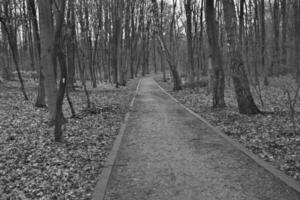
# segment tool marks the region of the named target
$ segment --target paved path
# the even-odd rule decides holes
[[[116,162],[111,174],[106,192],[106,200],[223,200],[300,200],[300,195],[272,175],[230,144],[205,124],[182,108],[159,89],[152,78],[146,78],[142,80],[133,111],[130,116],[125,133],[117,158]]]

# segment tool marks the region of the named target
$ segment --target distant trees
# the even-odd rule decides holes
[[[80,0],[68,1],[46,0],[17,0],[13,1],[3,0],[0,4],[0,55],[1,73],[4,79],[11,80],[16,73],[24,99],[28,99],[25,87],[26,81],[23,76],[25,70],[38,74],[38,85],[35,106],[40,107],[48,107],[50,124],[54,125],[57,118],[57,109],[64,96],[64,91],[69,92],[76,90],[79,79],[86,95],[86,105],[88,109],[92,107],[89,91],[89,87],[97,87],[100,82],[110,83],[118,87],[126,85],[128,79],[133,78],[139,74],[144,75],[148,74],[152,71],[158,72],[159,65],[165,82],[171,76],[174,90],[180,90],[184,84],[196,85],[206,81],[201,79],[210,75],[212,102],[212,108],[220,108],[225,106],[224,91],[226,84],[230,85],[231,81],[226,77],[232,77],[240,112],[247,114],[256,114],[260,112],[254,102],[251,92],[251,86],[256,87],[263,83],[267,85],[270,77],[293,72],[298,81],[300,76],[299,58],[300,44],[300,3],[296,1],[276,0],[272,1],[244,0],[237,1],[229,0],[219,1],[197,0],[171,1],[159,0]]]
[[[14,2],[14,8],[12,4],[9,0],[4,0],[0,8],[1,13],[0,17],[0,21],[2,26],[2,30],[4,30],[2,33],[5,35],[12,54],[12,58],[14,62],[17,73],[20,83],[20,88],[23,94],[25,100],[29,100],[27,94],[25,90],[24,82],[21,73],[20,68],[20,64],[18,46],[17,30],[19,26],[20,22],[19,14],[17,12],[13,12],[16,7],[16,2]]]

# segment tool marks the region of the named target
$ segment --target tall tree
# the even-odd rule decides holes
[[[224,71],[222,65],[222,56],[221,51],[219,46],[219,42],[218,37],[219,39],[218,29],[216,20],[215,15],[214,1],[208,0],[206,0],[206,16],[207,32],[210,52],[210,56],[212,67],[212,74],[211,78],[213,99],[213,108],[218,108],[225,107],[224,92],[225,82],[224,75]]]
[[[68,30],[67,45],[67,64],[68,78],[67,85],[69,90],[74,90],[75,76],[75,52],[76,46],[75,48],[76,42],[76,31],[75,12],[75,1],[68,1],[67,23]]]
[[[119,80],[118,82],[119,76],[119,64],[120,66],[119,59],[120,52],[119,46],[120,48],[121,30],[121,11],[120,9],[122,5],[122,2],[119,0],[113,0],[113,11],[112,15],[113,25],[113,38],[112,43],[113,47],[112,56],[112,63],[114,70],[114,79],[116,87],[117,89],[119,86]]]
[[[63,50],[63,43],[64,41],[62,35],[62,29],[64,21],[64,16],[66,4],[66,0],[61,0],[59,9],[56,15],[56,25],[54,39],[54,49],[53,53],[54,53],[53,57],[55,63],[57,58],[58,59],[60,66],[60,79],[59,88],[56,99],[55,121],[54,137],[56,142],[62,142],[63,138],[62,131],[62,124],[65,123],[65,119],[63,115],[62,108],[63,101],[64,99],[67,82],[67,71],[66,58],[65,54]]]
[[[300,82],[300,46],[300,36],[299,38],[300,32],[300,2],[298,1],[296,1],[293,3],[294,15],[295,20],[294,18],[295,29],[294,31],[295,51],[294,65],[296,69],[296,76],[297,82]]]
[[[194,57],[193,44],[192,25],[192,0],[186,0],[184,1],[186,16],[186,27],[187,45],[188,52],[189,70],[189,81],[192,82],[194,81],[195,70],[194,69]]]
[[[281,0],[281,7],[282,25],[282,33],[281,31],[282,38],[282,42],[281,46],[282,50],[281,57],[281,65],[284,67],[286,67],[287,61],[287,28],[288,24],[287,17],[287,4],[286,0]]]
[[[266,47],[266,37],[265,20],[265,5],[264,1],[260,1],[260,28],[261,38],[260,42],[261,48],[260,47],[261,61],[261,66],[264,70],[265,68],[264,79],[264,84],[267,85],[269,84],[268,79],[268,71],[266,69],[268,68],[265,65]]]
[[[13,76],[12,70],[9,64],[11,63],[9,61],[10,57],[9,59],[8,45],[9,47],[7,40],[7,34],[4,28],[4,26],[0,23],[1,40],[2,40],[0,48],[0,56],[2,68],[2,78],[7,81],[9,81],[13,80],[14,74]],[[0,10],[2,9],[0,6]]]
[[[161,49],[165,56],[169,65],[172,74],[173,80],[173,90],[175,91],[180,90],[182,89],[181,82],[178,71],[177,66],[177,65],[169,50],[163,37],[163,33],[160,31],[159,30],[159,20],[158,5],[156,0],[151,0],[152,2],[152,10],[153,12],[155,25],[154,26],[155,32],[157,39],[159,42]]]
[[[238,40],[237,25],[236,13],[235,9],[234,0],[223,0],[223,7],[225,23],[225,27],[227,34],[227,39],[229,51],[230,61],[230,66],[234,85],[238,106],[240,113],[245,114],[257,114],[262,113],[257,107],[252,96],[250,89],[249,83],[244,67],[244,63],[242,59],[241,49],[241,45]]]
[[[274,32],[273,39],[273,43],[272,41],[273,46],[272,51],[273,57],[271,63],[269,74],[272,76],[273,75],[278,75],[278,73],[280,65],[280,48],[279,44],[280,24],[280,19],[279,15],[280,7],[279,0],[274,0],[273,4],[272,12],[271,10],[273,21],[273,34]],[[270,0],[270,7],[271,5],[272,4]]]
[[[54,33],[51,0],[38,0],[39,12],[39,23],[40,29],[41,51],[41,64],[43,67],[43,72],[46,76],[45,77],[45,90],[49,112],[49,116],[50,124],[54,124],[56,105],[57,88],[56,85],[55,71],[53,62],[56,62],[56,58],[53,58],[53,52],[54,48],[53,44],[54,40]]]
[[[38,66],[39,80],[38,93],[37,98],[35,104],[36,107],[46,107],[45,94],[45,87],[44,82],[45,78],[43,72],[43,67],[41,64],[41,51],[40,36],[38,27],[38,23],[36,9],[35,1],[33,0],[28,0],[27,2],[29,7],[32,24],[33,30],[33,36],[35,47],[37,53],[36,58],[37,56],[36,62]]]
[[[164,27],[163,25],[164,23],[164,17],[163,12],[164,14],[164,9],[165,5],[164,0],[161,0],[160,5],[160,21],[159,19],[160,24],[159,28],[160,34],[163,38]],[[166,66],[164,64],[164,56],[162,52],[160,57],[161,59],[161,70],[163,74],[163,80],[164,82],[168,81],[166,79]],[[155,32],[154,33],[155,35]]]

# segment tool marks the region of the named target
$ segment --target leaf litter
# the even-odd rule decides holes
[[[299,124],[300,120],[300,101],[298,101],[295,108],[296,112],[295,120],[296,122],[296,131],[293,130],[293,125],[290,118],[287,97],[285,91],[288,87],[291,93],[295,91],[296,85],[290,76],[281,76],[283,77],[271,78],[269,86],[262,86],[261,94],[264,105],[260,105],[259,95],[252,86],[252,91],[255,101],[259,107],[266,114],[250,116],[239,114],[233,88],[228,86],[225,91],[225,100],[227,107],[223,109],[211,110],[212,101],[211,103],[212,95],[207,93],[208,87],[199,87],[189,88],[185,86],[183,90],[176,92],[172,92],[172,82],[163,82],[159,76],[155,78],[158,83],[169,92],[178,100],[183,104],[194,111],[199,114],[230,137],[238,141],[262,159],[272,164],[277,168],[300,182],[300,128]]]
[[[55,143],[53,139],[53,127],[48,127],[47,122],[47,109],[34,108],[34,101],[36,97],[36,84],[32,82],[26,82],[30,100],[26,102],[18,89],[18,82],[11,82],[0,84],[0,199],[19,199],[23,200],[42,199],[91,199],[92,194],[98,178],[123,120],[135,91],[138,80],[134,79],[128,83],[128,87],[117,89],[107,85],[98,87],[98,89],[91,89],[91,102],[93,102],[95,113],[85,112],[85,96],[83,91],[81,90],[70,93],[76,112],[80,117],[71,118],[71,113],[68,106],[67,101],[64,102],[63,109],[68,122],[63,128],[63,134],[65,139],[65,143]]]

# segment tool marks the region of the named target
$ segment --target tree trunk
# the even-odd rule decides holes
[[[46,107],[45,94],[45,83],[44,85],[45,78],[43,72],[43,67],[41,64],[41,50],[40,37],[38,27],[37,15],[36,10],[35,1],[33,0],[28,0],[28,4],[30,12],[31,12],[33,29],[33,36],[35,47],[36,51],[37,49],[36,58],[37,56],[36,62],[38,67],[39,81],[38,89],[38,93],[35,104],[36,107]]]
[[[68,76],[67,85],[69,91],[75,90],[74,89],[74,83],[76,82],[75,77],[75,41],[76,33],[75,14],[75,8],[74,1],[69,1],[68,4],[68,9],[67,20],[68,24],[70,27],[70,32],[67,39],[67,72]]]
[[[194,82],[195,71],[194,68],[194,57],[193,44],[192,27],[192,9],[191,0],[185,0],[185,4],[186,20],[186,26],[187,44],[188,53],[189,69],[189,82]]]
[[[130,53],[130,78],[133,79],[134,77],[134,62],[135,56],[133,55],[137,52],[133,50],[136,48],[137,42],[138,41],[135,37],[135,22],[134,17],[135,11],[135,7],[133,2],[131,2],[130,10],[131,12],[131,16],[130,20],[131,26],[131,32]]]
[[[156,42],[154,38],[153,41],[153,59],[154,69],[155,75],[157,72],[157,68],[156,53]]]
[[[152,0],[155,24],[154,25],[156,29],[155,33],[160,45],[161,49],[165,56],[169,65],[172,74],[173,80],[173,90],[176,91],[180,90],[182,89],[180,77],[178,72],[176,63],[174,59],[171,55],[164,40],[163,39],[163,35],[161,31],[159,29],[159,18],[157,1],[156,0]]]
[[[280,57],[279,39],[280,27],[279,22],[280,24],[279,9],[279,0],[274,0],[273,7],[273,12],[271,12],[273,15],[273,30],[274,34],[273,39],[273,46],[272,50],[273,56],[271,63],[269,74],[272,76],[275,75],[277,76],[279,71]]]
[[[67,82],[67,72],[66,61],[66,57],[62,51],[62,49],[60,49],[57,54],[60,65],[60,80],[59,87],[57,95],[56,103],[56,107],[55,126],[54,133],[56,142],[62,142],[63,140],[62,128],[61,128],[63,124],[65,119],[64,118],[62,110],[62,106],[65,94]]]
[[[214,2],[210,0],[206,0],[206,14],[207,32],[209,44],[211,61],[212,69],[211,82],[211,86],[213,97],[213,103],[212,107],[215,108],[220,108],[225,107],[224,92],[225,85],[224,72],[222,65],[222,57],[219,45],[218,38],[218,32],[217,23],[215,19],[215,15]]]
[[[160,7],[160,33],[162,36],[163,38],[163,20],[164,4],[164,0],[161,0]],[[163,53],[161,50],[161,57],[160,55],[161,61],[161,70],[163,74],[163,82],[164,82],[168,81],[166,79],[166,68],[164,64],[164,60]]]
[[[63,100],[64,100],[65,93],[67,82],[67,74],[66,57],[63,51],[62,29],[62,28],[64,21],[64,16],[66,4],[66,0],[61,0],[60,3],[60,9],[57,14],[56,17],[56,26],[54,40],[54,48],[53,55],[52,55],[54,60],[58,59],[60,66],[60,79],[59,88],[56,99],[55,123],[55,127],[54,131],[55,141],[58,142],[62,142],[63,138],[62,132],[61,128],[64,123],[66,123],[66,119],[64,117],[62,109]],[[53,66],[55,66],[54,63]]]
[[[294,64],[296,68],[296,79],[299,84],[300,80],[300,46],[300,36],[299,38],[300,32],[300,2],[298,1],[296,2],[294,2],[295,27],[295,36],[294,34],[295,42],[295,55],[296,55],[294,59],[295,63]]]
[[[9,65],[9,53],[7,49],[8,45],[7,40],[7,34],[5,30],[3,24],[2,26],[0,22],[1,30],[2,41],[3,40],[1,47],[0,45],[0,48],[3,48],[3,52],[4,50],[3,57],[1,53],[0,56],[2,68],[2,78],[7,81],[12,81],[14,77],[14,73],[13,75],[12,70]],[[1,12],[1,7],[0,10]]]
[[[287,27],[288,23],[287,18],[287,5],[286,0],[281,0],[281,4],[282,22],[282,42],[281,46],[282,50],[281,57],[281,63],[282,67],[286,68],[287,62]]]
[[[96,78],[95,69],[93,65],[93,53],[92,40],[92,36],[90,28],[89,17],[89,4],[86,3],[84,4],[85,8],[84,7],[85,15],[85,23],[86,27],[84,28],[88,29],[86,31],[86,43],[88,50],[88,66],[90,74],[91,84],[92,82],[92,87],[95,88],[97,87],[97,82]]]
[[[118,4],[120,3],[119,0],[114,0],[113,3],[113,38],[112,57],[112,64],[114,71],[114,80],[116,88],[120,87],[119,86],[118,78],[119,76],[118,72],[119,72],[118,66],[119,64],[119,58],[118,60],[119,50],[120,37],[119,35],[121,31],[120,22],[119,14],[118,9],[120,5]]]
[[[53,62],[54,40],[54,34],[52,18],[51,5],[51,0],[38,0],[39,10],[39,22],[40,28],[41,50],[41,66],[43,66],[43,72],[45,75],[45,91],[47,99],[49,114],[50,125],[54,125],[53,124],[56,114],[56,106],[57,88],[55,76],[55,71]]]
[[[237,24],[236,14],[233,0],[223,0],[223,6],[225,22],[225,27],[227,34],[227,38],[229,47],[230,65],[236,95],[239,111],[240,113],[249,115],[253,114],[257,114],[262,113],[257,107],[252,96],[249,85],[249,82],[245,72],[244,65],[242,58],[241,49],[241,44],[238,43]]]
[[[81,57],[79,53],[78,44],[76,40],[75,38],[76,46],[75,44],[77,57],[79,71],[81,82],[86,96],[87,102],[87,108],[89,109],[91,106],[89,91],[87,90],[85,77],[84,73],[85,75],[85,66],[82,66],[81,63]]]

